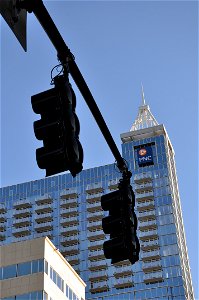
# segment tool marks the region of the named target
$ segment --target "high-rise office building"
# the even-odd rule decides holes
[[[138,220],[138,232],[141,248],[139,261],[132,266],[128,260],[111,265],[110,260],[105,259],[102,246],[104,241],[109,238],[102,232],[101,221],[104,214],[101,208],[100,196],[116,189],[121,175],[114,164],[107,165],[89,169],[83,171],[74,178],[69,174],[65,174],[12,186],[1,188],[0,193],[0,238],[1,244],[5,244],[30,239],[41,236],[48,236],[86,283],[86,300],[108,300],[159,299],[193,300],[194,297],[185,237],[182,216],[175,165],[173,148],[164,126],[157,123],[144,99],[144,95],[142,92],[142,104],[139,109],[138,115],[130,131],[121,135],[122,145],[122,155],[127,162],[133,175],[131,179],[136,198],[136,212]]]

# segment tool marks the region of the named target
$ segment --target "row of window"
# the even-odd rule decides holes
[[[47,300],[47,294],[43,291],[36,291],[32,292],[24,294],[14,296],[10,297],[2,298],[0,300]]]
[[[163,299],[167,300],[170,299],[175,299],[177,300],[186,299],[182,296],[184,296],[184,291],[183,286],[171,287],[167,286],[169,287],[163,287],[155,288],[139,291],[135,291],[132,293],[119,293],[121,294],[110,296],[112,295],[104,296],[103,300],[122,300],[143,299],[141,300],[150,299],[159,299],[157,300]]]
[[[64,281],[58,273],[51,267],[50,268],[50,276],[51,280],[55,283],[62,292],[64,292]]]
[[[0,268],[0,280],[3,280],[16,277],[32,274],[45,271],[47,274],[47,261],[46,261],[43,259],[38,259],[40,260],[35,260],[33,261],[16,264],[3,267]]]
[[[64,285],[64,281],[58,273],[51,267],[50,268],[50,277],[53,282],[57,285],[60,290],[64,293],[64,288],[65,286],[65,295],[67,296],[68,300],[81,300],[78,297],[73,291],[67,284]]]
[[[69,286],[68,287],[66,283],[66,293],[65,293],[68,298],[68,300],[80,300],[78,297],[72,290]]]

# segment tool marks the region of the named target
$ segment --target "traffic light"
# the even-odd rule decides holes
[[[131,186],[127,180],[121,179],[118,187],[119,189],[115,191],[102,196],[101,199],[101,206],[104,211],[109,211],[109,216],[102,218],[102,227],[105,234],[110,234],[110,240],[104,242],[103,246],[105,258],[111,259],[111,263],[115,263],[124,260],[129,259],[132,264],[139,260],[139,255],[140,247],[138,239],[136,235],[137,225],[137,219],[134,211],[135,201],[135,197]]]
[[[75,94],[68,80],[64,75],[54,77],[54,81],[55,87],[46,91],[40,93],[31,97],[32,108],[34,112],[41,115],[41,119],[34,122],[34,130],[36,138],[43,141],[43,147],[36,150],[36,158],[39,168],[46,169],[46,176],[53,175],[70,169],[71,174],[74,176],[82,170],[83,156],[83,150],[79,141],[80,123],[75,113],[76,103],[76,99]]]

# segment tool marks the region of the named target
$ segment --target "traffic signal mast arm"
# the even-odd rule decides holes
[[[42,0],[18,0],[17,5],[19,9],[26,9],[29,13],[33,12],[50,39],[56,50],[58,54],[58,58],[61,62],[66,72],[69,66],[69,72],[85,100],[102,133],[105,139],[117,162],[117,166],[122,173],[124,177],[129,177],[129,172],[127,166],[118,149],[109,130],[99,109],[85,81],[77,65],[74,60],[74,57],[70,50],[64,41],[62,37],[52,19],[44,5]]]

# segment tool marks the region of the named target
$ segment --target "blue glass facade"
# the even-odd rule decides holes
[[[21,184],[0,189],[0,244],[6,244],[41,236],[48,236],[86,283],[86,299],[110,300],[155,299],[194,299],[188,258],[186,247],[177,182],[173,150],[163,125],[158,125],[144,130],[122,135],[122,153],[133,175],[131,180],[136,196],[136,213],[138,220],[138,234],[141,247],[140,260],[132,266],[127,260],[113,265],[104,257],[102,246],[104,241],[109,237],[104,235],[101,226],[101,220],[105,213],[101,210],[100,196],[111,191],[117,188],[117,184],[121,176],[114,164],[94,168],[83,171],[73,179],[70,174],[61,175]],[[139,164],[139,150],[143,148],[150,149],[151,161],[144,160],[143,164]]]

